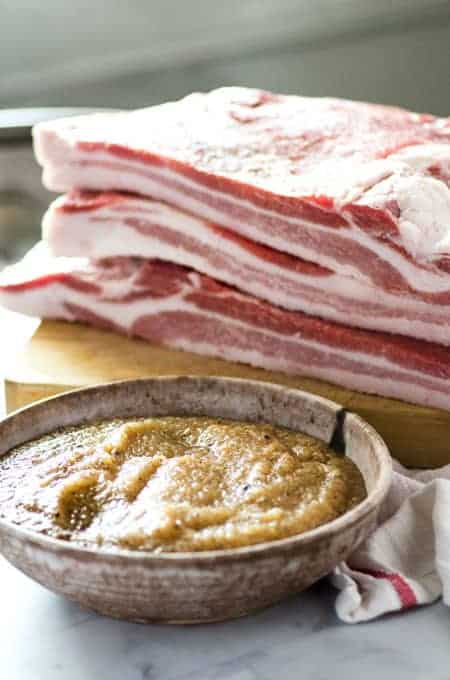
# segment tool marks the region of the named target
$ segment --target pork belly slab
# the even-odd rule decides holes
[[[36,156],[43,166],[46,187],[65,192],[75,188],[103,191],[117,190],[140,194],[162,201],[256,241],[391,292],[408,288],[426,293],[448,293],[450,264],[450,122],[445,119],[378,105],[332,99],[319,99],[278,95],[246,88],[222,88],[206,94],[193,94],[177,102],[126,113],[104,113],[39,124],[34,131]]]
[[[0,281],[0,303],[18,312],[48,318],[75,320],[141,337],[152,342],[201,354],[219,357],[269,369],[324,379],[350,388],[450,410],[450,349],[434,344],[394,335],[356,329],[296,312],[286,311],[239,292],[206,276],[175,264],[136,258],[113,258],[94,263],[81,258],[51,258],[44,244],[40,244],[20,263],[3,271]]]
[[[283,308],[298,311],[358,327],[402,334],[450,345],[450,274],[448,291],[439,293],[423,293],[406,289],[393,291],[377,288],[360,279],[352,278],[249,240],[232,231],[158,201],[122,193],[107,193],[73,192],[56,200],[50,207],[43,221],[44,236],[53,255],[87,257],[94,259],[119,256],[136,256],[160,259],[189,267]]]

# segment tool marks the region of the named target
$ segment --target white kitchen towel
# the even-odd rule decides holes
[[[340,619],[348,623],[367,621],[386,613],[430,603],[442,596],[445,603],[450,606],[450,465],[436,470],[424,471],[409,471],[394,461],[394,474],[391,488],[381,510],[377,529],[350,557],[345,563],[341,563],[331,575],[332,583],[341,591],[336,600],[336,612]]]

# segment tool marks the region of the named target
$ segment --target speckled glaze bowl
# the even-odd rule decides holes
[[[11,563],[44,586],[102,614],[140,622],[197,623],[238,617],[267,606],[293,593],[299,592],[327,573],[350,553],[374,529],[380,504],[388,491],[391,477],[391,462],[386,446],[377,433],[359,417],[342,409],[339,405],[305,392],[265,383],[213,377],[169,377],[119,382],[76,391],[42,401],[12,414],[0,423],[0,456],[16,446],[59,427],[110,417],[198,414],[267,422],[303,431],[330,443],[336,451],[348,456],[357,464],[365,479],[368,496],[363,502],[341,517],[314,530],[289,538],[243,548],[196,553],[160,554],[86,549],[24,529],[0,519],[0,551]]]

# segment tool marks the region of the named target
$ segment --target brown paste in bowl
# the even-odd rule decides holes
[[[323,442],[302,433],[266,424],[242,422],[205,417],[164,417],[144,419],[117,419],[62,429],[17,447],[0,461],[0,516],[27,528],[88,547],[112,547],[136,550],[182,552],[233,548],[283,538],[312,529],[341,515],[361,501],[366,494],[363,478],[354,463],[346,457],[337,455]]]

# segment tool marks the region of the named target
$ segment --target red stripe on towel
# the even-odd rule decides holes
[[[413,590],[408,583],[404,580],[402,576],[397,573],[390,573],[380,570],[367,570],[357,569],[362,573],[380,579],[385,579],[390,581],[398,595],[401,602],[402,608],[406,609],[414,606],[418,604],[416,596]]]

